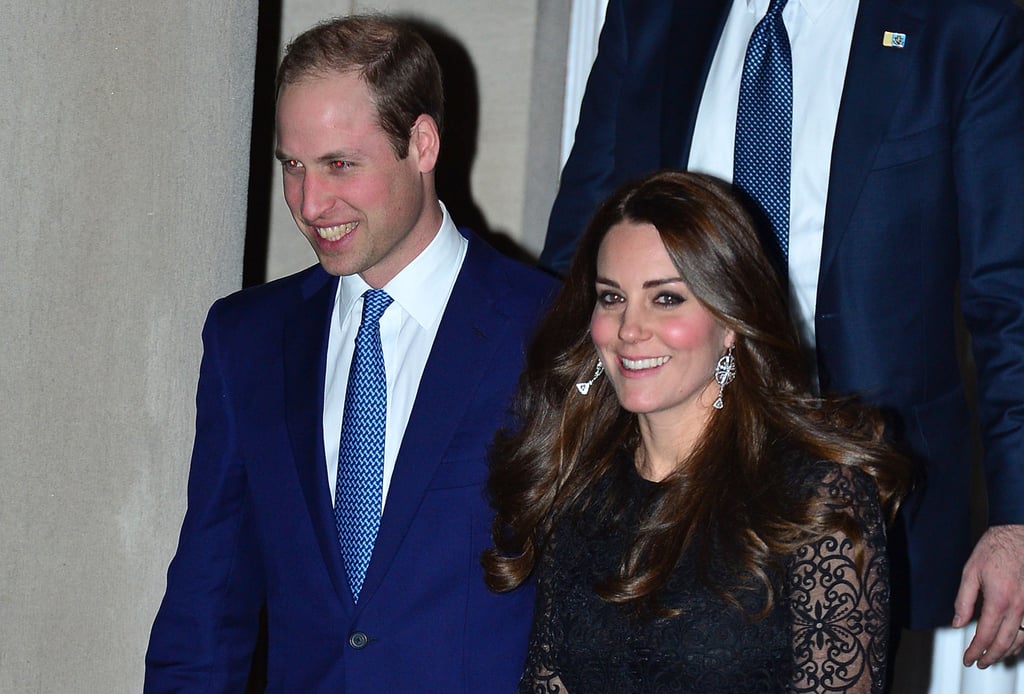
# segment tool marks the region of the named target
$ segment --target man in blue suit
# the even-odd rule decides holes
[[[197,428],[188,489],[188,509],[147,654],[146,691],[244,691],[262,608],[266,608],[268,692],[508,692],[514,689],[522,668],[532,609],[530,589],[497,596],[485,588],[478,557],[490,543],[491,514],[481,489],[487,475],[486,448],[501,424],[519,372],[529,332],[555,283],[542,273],[510,261],[474,237],[460,234],[437,197],[433,183],[442,119],[440,71],[426,43],[401,22],[378,16],[340,18],[313,28],[291,43],[278,73],[277,131],[285,197],[297,225],[317,254],[319,266],[216,302],[207,319],[197,401]],[[362,383],[369,353],[382,356],[386,398],[378,391],[386,417],[357,423],[380,432],[377,473],[351,471],[365,455],[350,455],[346,432],[358,407],[350,383]],[[364,487],[375,492],[364,566],[345,542],[359,513],[348,509]],[[367,322],[380,331],[378,345],[367,352],[359,339]],[[365,319],[371,299],[385,307],[379,319]]]
[[[967,624],[980,603],[979,627],[963,661],[984,667],[1024,648],[1024,273],[1024,13],[1009,0],[862,0],[858,3],[790,0],[782,12],[792,50],[792,154],[788,272],[795,309],[822,392],[859,393],[889,414],[896,436],[923,469],[919,487],[904,505],[900,534],[906,544],[893,569],[903,569],[909,598],[897,587],[893,603],[897,618],[916,628]],[[691,168],[731,179],[739,84],[748,38],[769,7],[769,0],[611,0],[570,156],[551,217],[542,264],[563,271],[595,205],[621,182],[662,167]],[[967,401],[958,361],[954,300],[958,293],[976,364],[990,525],[972,551],[968,511],[971,439]]]

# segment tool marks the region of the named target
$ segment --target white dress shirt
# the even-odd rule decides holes
[[[793,69],[793,116],[789,256],[788,260],[791,300],[804,348],[814,355],[814,316],[832,146],[858,6],[858,2],[847,0],[789,0],[782,15],[790,39]],[[769,0],[734,0],[709,72],[698,113],[687,168],[732,181],[736,117],[740,84],[747,45],[754,28],[767,12]]]
[[[383,510],[395,464],[418,390],[419,384],[442,317],[467,251],[468,241],[459,233],[442,203],[443,220],[437,235],[419,255],[383,287],[393,301],[380,320],[381,339],[386,373],[387,399],[382,505]],[[323,419],[324,447],[332,504],[335,494],[342,417],[355,337],[361,323],[363,295],[370,287],[359,275],[341,277],[331,321],[327,355]]]

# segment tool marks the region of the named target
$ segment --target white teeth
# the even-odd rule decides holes
[[[669,356],[662,356],[660,357],[634,360],[623,358],[621,360],[623,367],[628,370],[639,370],[653,368],[663,365],[669,360]]]
[[[335,241],[350,233],[358,224],[358,222],[351,222],[345,224],[328,227],[314,227],[321,238],[328,241]]]

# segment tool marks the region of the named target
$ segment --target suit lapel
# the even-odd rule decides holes
[[[317,268],[303,287],[303,299],[285,321],[284,350],[286,391],[285,396],[286,420],[299,480],[311,518],[313,528],[332,582],[343,604],[351,610],[353,603],[340,551],[327,478],[323,442],[323,401],[327,346],[331,312],[334,305],[338,279]]]
[[[888,131],[892,112],[908,77],[911,64],[916,60],[923,35],[923,21],[900,4],[885,0],[861,0],[854,32],[834,139],[825,217],[820,276],[825,276],[834,259],[878,150]],[[882,41],[884,31],[904,32],[908,38],[905,48],[884,47]]]
[[[489,267],[479,242],[471,238],[469,250],[446,308],[419,386],[416,399],[397,459],[373,553],[361,594],[360,605],[368,602],[385,576],[418,510],[429,483],[442,459],[467,407],[471,406],[472,398],[467,397],[467,386],[487,380],[486,370],[493,358],[499,334],[507,321],[493,298],[494,280],[487,277]]]
[[[663,90],[664,96],[661,139],[662,145],[661,166],[685,168],[688,160],[696,118],[705,83],[730,6],[730,0],[713,0],[695,3],[691,0],[677,0],[673,5],[670,28],[665,37],[668,42]],[[693,68],[700,65],[699,71]]]

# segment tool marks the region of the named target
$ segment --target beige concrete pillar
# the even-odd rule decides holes
[[[257,5],[246,0],[76,3],[63,0],[3,1],[0,11],[0,208],[3,242],[0,252],[0,625],[0,692],[140,692],[144,651],[185,506],[185,482],[192,437],[202,318],[211,300],[240,286]]]

